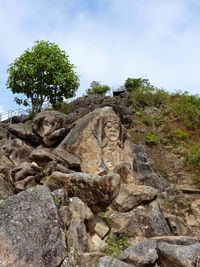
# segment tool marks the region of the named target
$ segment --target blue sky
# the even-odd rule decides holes
[[[14,101],[14,96],[6,87],[8,65],[16,58],[20,56],[27,48],[31,48],[36,40],[47,40],[55,43],[68,53],[71,62],[77,67],[76,71],[80,76],[81,85],[76,95],[81,96],[89,86],[91,81],[96,80],[111,86],[121,86],[128,77],[141,77],[148,78],[153,85],[172,91],[177,90],[188,91],[192,94],[200,94],[200,5],[200,0],[1,0],[0,9],[0,111],[19,108]]]

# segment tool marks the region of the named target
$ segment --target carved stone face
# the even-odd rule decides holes
[[[120,125],[118,121],[116,120],[108,120],[104,125],[104,129],[105,135],[109,141],[114,142],[118,140],[119,139],[120,131]]]

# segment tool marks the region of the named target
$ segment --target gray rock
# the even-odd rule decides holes
[[[182,218],[178,216],[176,216],[172,214],[167,214],[165,213],[164,215],[167,222],[170,228],[171,232],[175,235],[186,235],[187,233],[187,227]]]
[[[45,169],[49,168],[48,167],[48,164],[53,161],[57,163],[59,163],[65,166],[66,164],[66,162],[59,157],[53,154],[52,149],[39,147],[39,148],[34,149],[30,155],[30,160],[35,162],[40,166]],[[68,167],[67,165],[66,167]]]
[[[187,246],[179,245],[175,245],[162,242],[164,243],[158,243],[158,248],[159,260],[158,265],[159,263],[161,267],[167,266],[174,267],[191,267],[198,266],[194,264],[199,260],[200,252],[200,243],[195,244]]]
[[[96,220],[95,217],[88,206],[80,199],[77,197],[72,197],[70,200],[69,209],[72,215],[72,219],[75,220],[79,220],[83,221],[86,226],[87,231],[90,233],[94,231],[94,228],[96,224]]]
[[[102,176],[86,174],[87,173],[76,173],[72,174],[66,174],[66,182],[65,187],[68,192],[69,196],[76,196],[78,197],[89,206],[93,213],[96,213],[101,210],[104,209],[110,205],[112,201],[117,195],[119,191],[120,185],[120,176],[117,174],[110,174]]]
[[[149,204],[139,206],[129,212],[124,213],[110,210],[107,215],[109,219],[109,222],[112,228],[112,231],[115,233],[128,235],[129,237],[133,237],[137,236],[146,237],[150,238],[151,237],[167,235],[171,235],[171,233],[167,223],[156,201],[154,201]]]
[[[52,197],[48,188],[40,185],[39,187],[25,191],[9,198],[0,204],[0,263],[1,267],[15,266],[16,267],[28,266],[47,267],[54,267],[59,265],[66,256],[66,249],[62,239],[62,232],[60,227],[58,214]]]
[[[61,216],[64,223],[65,228],[68,229],[69,226],[71,222],[72,216],[71,211],[70,211],[68,206],[62,206],[59,211]]]
[[[33,177],[34,176],[35,181],[39,182],[43,176],[43,169],[36,164],[25,162],[24,162],[20,164],[12,170],[11,174],[13,182],[16,182],[24,179],[31,176]]]
[[[138,176],[140,183],[145,185],[153,187],[161,191],[165,189],[169,184],[164,178],[156,174],[150,164],[149,158],[147,154],[144,146],[140,144],[141,145],[138,145],[134,144],[134,148],[135,158],[134,167],[137,172],[138,172]]]
[[[107,243],[100,238],[96,233],[92,233],[89,240],[89,249],[92,253],[92,251],[95,252],[95,251],[98,252],[106,252],[107,247],[108,247]]]
[[[25,161],[30,162],[29,157],[30,154],[32,150],[32,147],[25,144],[22,140],[18,139],[8,140],[7,144],[2,147],[3,153],[9,160],[17,166],[19,164]]]
[[[94,229],[98,236],[102,239],[108,234],[109,230],[110,230],[108,226],[101,218],[97,217],[96,218],[96,224]]]
[[[163,242],[171,244],[182,245],[192,245],[198,243],[200,243],[200,239],[199,237],[187,236],[159,236],[161,237],[156,237],[152,238],[152,239],[157,241],[158,243]]]
[[[82,267],[96,267],[97,265],[98,260],[105,255],[104,253],[94,252],[91,252],[87,253],[79,253],[73,254],[75,253],[69,253],[68,257],[65,259],[61,266],[62,267],[77,267],[81,266]]]
[[[67,234],[67,240],[68,250],[69,252],[76,253],[89,252],[89,235],[86,231],[86,229],[85,224],[81,221],[76,220],[72,220],[69,227]]]
[[[67,115],[64,114],[56,111],[45,111],[38,113],[35,117],[33,121],[33,128],[37,134],[41,137],[46,146],[51,146],[58,143],[64,138],[67,133],[67,127],[66,129],[67,123]]]
[[[17,192],[23,191],[36,186],[37,184],[34,176],[29,176],[24,179],[16,182],[15,181],[14,185]]]
[[[154,200],[157,196],[157,191],[153,188],[149,186],[140,186],[132,184],[122,184],[118,195],[115,199],[112,204],[113,208],[121,212],[126,212],[131,210],[137,206],[141,205],[142,204],[147,203]]]
[[[14,194],[13,188],[9,183],[5,181],[2,175],[0,173],[0,200],[5,199],[9,197]]]
[[[130,247],[125,250],[119,255],[119,259],[126,262],[126,263],[133,264],[139,267],[147,266],[155,264],[158,258],[157,249],[157,245],[156,241],[152,240],[146,240]]]
[[[37,135],[33,133],[32,128],[31,121],[27,121],[24,125],[24,123],[12,124],[10,124],[9,129],[9,131],[13,134],[18,138],[26,141],[33,145],[39,145],[41,141],[40,142],[40,138]]]
[[[133,267],[136,265],[131,264],[131,265],[119,260],[120,259],[116,259],[110,256],[105,256],[101,258],[100,258],[98,262],[97,267]]]

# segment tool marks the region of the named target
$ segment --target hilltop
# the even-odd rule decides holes
[[[2,237],[0,258],[3,266],[9,262],[11,266],[42,266],[54,267],[78,266],[87,267],[96,266],[100,267],[109,266],[150,266],[154,267],[197,266],[199,261],[200,211],[199,190],[200,180],[199,176],[200,168],[200,100],[198,96],[190,96],[186,93],[169,94],[163,90],[152,87],[143,87],[128,93],[123,93],[115,97],[102,96],[97,94],[81,97],[68,104],[63,104],[58,112],[49,108],[33,117],[29,116],[13,118],[14,124],[3,123],[0,128],[1,162],[0,167],[1,221]]]

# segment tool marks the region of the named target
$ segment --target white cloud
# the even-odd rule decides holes
[[[12,0],[12,6],[8,0],[2,0],[0,8],[0,27],[1,37],[0,58],[2,65],[0,71],[2,75],[1,84],[5,83],[7,65],[27,48],[32,47],[34,40],[43,39],[53,41],[69,53],[71,62],[77,66],[77,71],[81,78],[81,87],[78,94],[83,93],[93,79],[112,86],[122,84],[129,77],[148,77],[153,85],[161,86],[170,90],[178,89],[187,90],[193,93],[200,93],[199,75],[200,61],[199,45],[200,41],[200,4],[194,0],[154,0],[150,1],[144,0],[95,0],[72,0],[64,1],[46,0],[38,1]],[[6,100],[11,98],[10,94],[1,91]],[[0,104],[5,105],[1,98]]]

